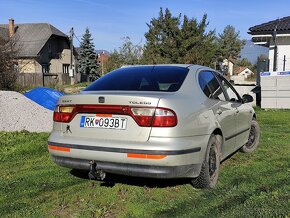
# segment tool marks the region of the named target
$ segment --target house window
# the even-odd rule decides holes
[[[50,64],[42,64],[42,73],[45,74],[49,73],[50,69]]]
[[[68,74],[69,73],[69,69],[70,65],[68,64],[63,64],[63,74]]]

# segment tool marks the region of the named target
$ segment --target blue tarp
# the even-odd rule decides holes
[[[60,97],[64,95],[65,94],[50,88],[40,87],[31,90],[23,95],[25,95],[25,96],[38,104],[50,110],[54,110],[55,107],[59,98]]]

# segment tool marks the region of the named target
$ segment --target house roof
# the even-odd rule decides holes
[[[68,36],[50,24],[46,23],[30,23],[26,24],[19,24],[15,25],[15,32],[14,36],[16,49],[18,52],[18,56],[23,57],[36,57],[39,53],[47,41],[52,37],[64,37],[68,39]],[[9,39],[9,35],[8,24],[0,24],[0,36],[6,39]]]
[[[252,72],[248,67],[238,67],[234,69],[234,74],[239,74],[245,70],[247,69]]]
[[[5,41],[9,39],[9,32],[8,28],[5,28],[0,26],[0,38],[1,40],[5,40]]]
[[[278,33],[290,33],[290,16],[289,16],[278,19],[257,25],[249,28],[249,32],[248,33],[252,35],[271,34],[272,34],[276,27],[277,34]]]

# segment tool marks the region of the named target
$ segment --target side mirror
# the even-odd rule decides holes
[[[253,97],[252,96],[248,94],[244,94],[242,97],[243,103],[249,103],[254,101]]]

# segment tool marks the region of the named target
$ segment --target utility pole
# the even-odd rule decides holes
[[[283,71],[285,71],[286,61],[286,55],[284,55],[283,64]]]
[[[273,71],[277,71],[277,58],[278,54],[277,47],[277,28],[280,21],[280,19],[278,19],[278,23],[276,25],[274,30],[272,34],[273,38],[274,46],[274,54],[273,67]]]
[[[104,73],[103,64],[103,59],[104,51],[102,51],[101,54],[101,63],[102,73],[102,77]]]
[[[276,34],[276,27],[273,33],[274,48],[274,52],[273,67],[273,71],[277,71],[277,40],[276,42],[277,38]]]
[[[75,82],[74,67],[73,65],[74,65],[73,61],[74,63],[73,58],[73,43],[74,31],[73,26],[70,31],[70,38],[69,36],[70,42],[70,70],[69,75],[71,79],[71,84],[72,86]]]

